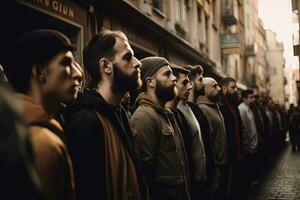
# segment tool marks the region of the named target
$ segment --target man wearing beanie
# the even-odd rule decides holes
[[[165,104],[177,96],[176,82],[176,78],[173,74],[168,62],[165,58],[159,57],[148,57],[141,60],[142,65],[141,70],[141,77],[143,82],[143,86],[140,93],[137,98],[137,102],[139,106],[133,115],[130,121],[133,128],[133,131],[136,136],[138,146],[143,169],[148,182],[150,199],[160,200],[164,199],[181,200],[190,199],[189,194],[189,181],[188,166],[186,154],[181,133],[173,114],[170,110],[165,108]]]
[[[64,101],[71,95],[75,97],[75,92],[72,80],[74,57],[72,52],[73,48],[68,38],[60,32],[53,30],[43,30],[31,31],[22,36],[16,43],[14,47],[12,56],[7,66],[6,70],[9,82],[13,85],[17,92],[25,111],[25,115],[26,121],[29,126],[29,134],[36,160],[36,165],[38,174],[41,181],[43,193],[46,199],[61,200],[70,200],[74,199],[74,182],[72,166],[68,151],[64,143],[64,136],[63,129],[53,117],[57,110],[60,102]],[[18,58],[12,58],[17,54]]]

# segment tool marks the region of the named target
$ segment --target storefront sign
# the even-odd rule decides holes
[[[83,18],[82,13],[79,9],[77,5],[70,1],[62,0],[15,0],[16,2],[32,7],[36,8],[38,10],[44,10],[60,16],[69,19],[73,21],[81,21]]]

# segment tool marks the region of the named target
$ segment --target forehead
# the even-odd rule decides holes
[[[50,62],[52,61],[55,62],[59,61],[58,62],[62,59],[64,59],[66,61],[72,63],[70,62],[74,62],[74,56],[72,52],[70,51],[63,51],[59,52],[54,58],[52,58]]]
[[[177,77],[177,82],[184,81],[186,80],[189,81],[188,75],[183,73],[180,73],[178,79]]]
[[[162,67],[155,73],[158,75],[163,74],[167,72],[172,72],[172,70],[170,66],[168,65],[166,65]]]
[[[116,40],[116,44],[115,44],[114,48],[116,52],[116,54],[119,53],[126,52],[131,51],[129,52],[133,53],[133,51],[128,41],[124,39],[120,38],[117,38]]]
[[[205,81],[204,81],[206,85],[206,86],[211,87],[213,87],[217,85],[217,82],[213,79],[212,79],[208,78],[210,79],[205,79]]]
[[[232,81],[230,83],[229,81],[228,87],[236,87],[236,82]]]

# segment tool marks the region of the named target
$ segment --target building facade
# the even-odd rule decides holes
[[[75,56],[78,61],[82,63],[82,50],[86,43],[98,32],[103,28],[113,30],[118,29],[123,31],[128,37],[137,58],[141,59],[148,56],[164,56],[171,62],[178,65],[186,65],[201,64],[204,68],[206,76],[210,76],[218,80],[227,76],[235,78],[240,89],[245,89],[249,87],[258,87],[260,91],[265,92],[267,84],[265,73],[267,63],[264,58],[266,49],[265,34],[262,24],[258,22],[257,0],[121,0],[117,1],[105,0],[98,1],[88,0],[12,0],[1,4],[1,23],[3,27],[0,38],[2,47],[9,47],[10,43],[27,31],[39,28],[50,28],[59,30],[69,37],[77,50]],[[5,56],[1,52],[0,57],[0,64],[5,64],[4,60]],[[14,17],[17,12],[18,18]]]
[[[300,64],[300,39],[299,35],[300,26],[299,21],[300,23],[300,13],[299,15],[300,9],[300,0],[291,0],[292,2],[292,10],[294,14],[295,18],[294,24],[295,23],[298,27],[298,31],[293,35],[294,51],[294,55],[297,56],[298,56],[299,62]],[[296,80],[297,91],[299,95],[300,93],[300,79],[296,79]],[[298,104],[299,106],[300,104],[300,98],[298,94]],[[299,68],[299,75],[300,73],[300,66]]]
[[[285,98],[284,77],[284,72],[285,60],[283,56],[284,46],[283,48],[283,43],[277,41],[276,37],[276,33],[270,30],[266,30],[267,50],[266,57],[268,64],[268,69],[267,69],[270,79],[269,83],[270,93],[274,100],[278,101],[279,103],[284,105],[285,103]]]

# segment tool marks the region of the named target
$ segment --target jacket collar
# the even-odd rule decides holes
[[[204,104],[212,106],[216,106],[217,104],[217,103],[210,100],[205,96],[200,96],[198,102],[198,104]]]
[[[139,105],[143,105],[151,107],[155,110],[162,113],[169,112],[170,112],[172,111],[168,108],[164,108],[154,102],[151,97],[144,92],[143,92],[139,94],[136,100],[136,101]]]

